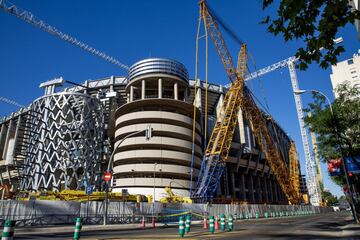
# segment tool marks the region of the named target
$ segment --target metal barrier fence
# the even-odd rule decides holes
[[[224,214],[226,215],[231,214],[239,216],[247,216],[250,218],[260,217],[259,218],[265,217],[265,213],[269,214],[274,213],[284,213],[306,212],[315,214],[333,211],[332,208],[309,206],[279,205],[258,205],[220,204],[169,204],[155,203],[154,205],[147,203],[121,202],[110,202],[108,210],[108,223],[116,224],[139,223],[144,216],[146,222],[151,222],[153,215],[157,222],[166,223],[178,221],[178,216],[188,213],[192,214],[194,220],[202,220],[204,216]],[[69,224],[74,224],[76,217],[83,217],[83,224],[101,224],[103,221],[103,216],[104,206],[103,202],[89,201],[91,202],[53,201],[42,200],[30,201],[21,201],[12,200],[8,201],[0,201],[0,224],[2,225],[5,219],[16,220],[16,226],[23,226]]]

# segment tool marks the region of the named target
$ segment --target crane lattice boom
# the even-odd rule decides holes
[[[110,56],[105,53],[98,50],[85,43],[80,41],[76,38],[62,32],[56,28],[48,24],[35,16],[30,12],[20,8],[10,2],[6,0],[0,0],[0,8],[4,11],[17,17],[22,20],[39,28],[44,31],[49,33],[80,48],[88,52],[109,62],[127,71],[128,71],[129,67],[116,59]]]
[[[16,102],[16,101],[3,97],[0,97],[0,101],[5,102],[5,103],[13,105],[17,107],[24,108],[25,106],[21,104]]]
[[[232,83],[225,96],[223,105],[209,141],[201,168],[194,196],[196,198],[211,198],[215,191],[219,181],[229,154],[234,132],[237,122],[237,118],[240,108],[241,108],[246,118],[249,120],[251,129],[267,159],[270,166],[280,186],[290,202],[295,203],[299,203],[299,198],[289,177],[289,171],[284,161],[271,136],[266,124],[266,120],[263,113],[257,106],[245,86],[246,62],[246,44],[242,45],[239,56],[238,71],[235,68],[231,57],[220,32],[215,20],[209,11],[204,0],[200,2],[201,14],[206,26],[215,45],[229,79]]]

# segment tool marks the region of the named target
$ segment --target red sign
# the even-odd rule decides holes
[[[105,181],[110,181],[112,177],[112,176],[111,172],[105,172],[104,177],[103,177]]]

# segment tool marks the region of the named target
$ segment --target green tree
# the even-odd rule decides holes
[[[328,206],[332,206],[338,203],[338,200],[336,196],[332,195],[333,194],[329,191],[326,190],[322,191],[322,197],[327,204]]]
[[[336,90],[338,96],[332,104],[333,115],[323,96],[318,94],[313,94],[314,103],[309,104],[309,108],[304,111],[311,112],[311,116],[306,117],[305,121],[310,128],[317,136],[318,148],[319,154],[323,162],[327,162],[328,160],[346,156],[355,156],[360,155],[360,89],[355,86],[350,86],[348,82],[339,86]],[[333,180],[341,186],[345,183],[344,177],[333,177]]]
[[[345,50],[343,46],[336,46],[333,41],[336,37],[337,32],[343,27],[349,23],[353,23],[356,19],[360,20],[360,11],[353,9],[348,0],[281,0],[276,2],[277,15],[272,19],[269,15],[261,22],[268,25],[268,31],[275,35],[282,34],[285,41],[294,40],[303,40],[306,46],[298,49],[296,55],[300,58],[299,69],[306,69],[309,64],[314,61],[320,64],[321,68],[326,68],[331,64],[337,63],[337,56]],[[267,8],[271,5],[275,5],[274,0],[263,0],[263,9]]]

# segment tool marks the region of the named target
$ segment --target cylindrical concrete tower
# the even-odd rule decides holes
[[[164,188],[170,185],[176,194],[184,196],[189,196],[191,173],[193,125],[193,105],[185,102],[188,90],[188,72],[182,64],[173,59],[146,59],[135,64],[130,68],[126,90],[128,97],[128,103],[117,109],[116,113],[115,134],[115,145],[130,133],[145,129],[150,124],[153,129],[153,138],[148,142],[143,135],[136,136],[126,139],[119,147],[114,157],[114,192],[119,192],[126,188],[130,194],[138,194],[153,195],[155,190],[155,199],[157,200],[166,195]],[[197,109],[194,155],[193,187],[195,187],[197,174],[200,168],[202,155],[202,137],[200,119],[200,113]]]

